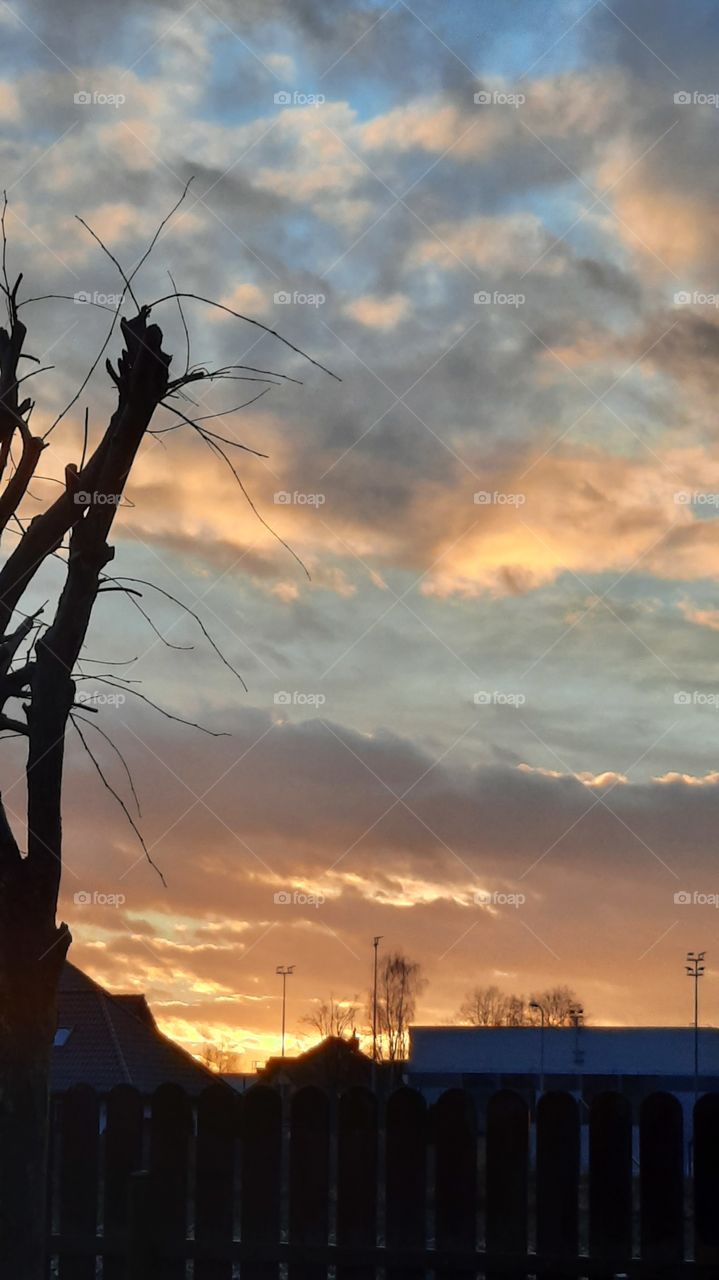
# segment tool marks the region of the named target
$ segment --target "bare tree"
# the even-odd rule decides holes
[[[388,954],[382,962],[378,976],[377,1020],[378,1032],[378,1056],[385,1060],[395,1062],[407,1060],[409,1047],[409,1026],[414,1018],[417,999],[426,986],[419,962],[409,960],[400,950]],[[370,994],[369,1005],[369,1016],[371,1021],[373,1000]]]
[[[4,1273],[13,1280],[39,1280],[43,1276],[46,1137],[50,1055],[55,1030],[57,982],[72,938],[67,924],[55,920],[62,865],[62,802],[65,741],[68,724],[73,722],[99,774],[130,818],[130,811],[108,783],[84,736],[76,693],[78,664],[94,606],[103,590],[121,591],[128,602],[136,603],[141,591],[128,580],[111,577],[107,571],[114,552],[108,540],[135,459],[157,409],[163,405],[232,469],[241,488],[241,480],[218,435],[172,404],[188,385],[216,379],[249,379],[268,388],[287,376],[237,365],[221,370],[193,366],[181,300],[192,296],[176,291],[146,306],[138,303],[131,283],[169,218],[164,219],[132,274],[127,277],[111,253],[125,284],[104,343],[77,395],[55,420],[52,431],[77,401],[120,323],[123,347],[116,364],[105,364],[117,392],[117,406],[94,448],[66,466],[63,492],[38,515],[27,521],[22,503],[48,441],[30,430],[33,401],[24,393],[34,358],[24,351],[26,332],[20,309],[43,298],[20,298],[21,275],[10,285],[3,209],[0,289],[7,305],[8,327],[0,329],[0,536],[11,528],[20,535],[0,571],[0,734],[26,740],[26,849],[11,826],[6,806],[0,800],[0,1253]],[[64,583],[49,623],[38,612],[21,608],[25,593],[50,556],[64,563]],[[151,310],[170,299],[180,310],[187,340],[185,370],[173,379],[161,329],[150,320]],[[127,296],[137,311],[130,319],[119,317]],[[23,359],[32,363],[29,375],[19,372]],[[239,316],[271,334],[259,321]]]
[[[239,1070],[240,1060],[240,1055],[227,1041],[221,1041],[216,1043],[208,1041],[203,1047],[200,1057],[204,1065],[214,1072],[220,1074],[235,1072]]]
[[[584,1015],[575,992],[567,986],[558,986],[531,996],[528,1001],[523,995],[503,992],[496,986],[478,986],[468,993],[460,1008],[458,1016],[460,1021],[478,1026],[530,1026],[540,1023],[543,1009],[545,1026],[565,1026],[574,1025],[580,1016],[583,1020]],[[540,1009],[531,1008],[532,1004],[540,1005]]]
[[[337,1001],[331,993],[328,1000],[319,1001],[315,1006],[312,1011],[302,1016],[300,1022],[318,1033],[321,1038],[334,1037],[345,1038],[355,1028],[358,1012],[358,1007],[356,1003]]]

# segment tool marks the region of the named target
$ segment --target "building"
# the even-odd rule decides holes
[[[77,1084],[89,1084],[103,1095],[119,1084],[131,1084],[143,1095],[150,1095],[161,1083],[172,1082],[179,1084],[190,1094],[197,1094],[218,1078],[181,1047],[160,1032],[144,995],[113,995],[75,966],[66,961],[60,980],[58,996],[58,1019],[51,1061],[51,1092],[58,1095]]]
[[[500,1089],[514,1089],[527,1099],[532,1114],[540,1093],[552,1090],[568,1091],[579,1100],[581,1122],[585,1127],[592,1098],[607,1091],[617,1091],[628,1097],[634,1106],[635,1147],[638,1143],[637,1126],[641,1101],[652,1092],[665,1091],[674,1094],[682,1104],[688,1159],[691,1142],[693,1105],[697,1093],[719,1090],[719,1029],[701,1028],[698,1034],[698,1075],[694,1075],[695,1033],[692,1027],[589,1027],[582,1025],[560,1028],[518,1027],[417,1026],[410,1029],[410,1053],[405,1072],[405,1082],[421,1091],[430,1104],[449,1088],[463,1087],[473,1095],[481,1122],[488,1097]],[[586,1162],[588,1136],[583,1132],[582,1157]]]

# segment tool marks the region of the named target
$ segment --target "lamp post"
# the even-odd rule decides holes
[[[286,979],[294,973],[295,964],[286,966],[281,965],[276,968],[276,974],[282,977],[282,1010],[281,1033],[281,1056],[285,1057],[285,1028],[286,1006]]]
[[[541,1020],[540,1031],[540,1093],[544,1093],[544,1040],[545,1018],[545,1009],[538,1001],[530,1001],[529,1008],[539,1011]]]
[[[698,988],[699,978],[704,975],[705,967],[703,962],[706,954],[703,950],[701,953],[688,952],[686,958],[686,973],[694,980],[694,1088],[695,1098],[698,1091],[699,1044],[699,1021]]]
[[[372,1027],[373,1049],[373,1060],[376,1064],[377,1058],[377,995],[378,973],[378,947],[379,943],[382,939],[383,935],[378,935],[373,937],[374,959],[373,1000],[373,1016]]]

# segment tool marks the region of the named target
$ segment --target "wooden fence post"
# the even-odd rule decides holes
[[[699,1099],[694,1108],[693,1126],[694,1152],[694,1207],[695,1257],[697,1261],[719,1266],[719,1094],[706,1094]]]
[[[329,1098],[319,1089],[311,1086],[300,1089],[292,1098],[290,1109],[289,1189],[289,1242],[293,1246],[328,1247],[330,1183],[329,1162],[330,1120]],[[289,1269],[289,1280],[325,1280],[327,1273],[327,1263],[291,1262]]]
[[[150,1175],[148,1171],[136,1171],[130,1177],[128,1187],[128,1232],[126,1269],[124,1273],[128,1280],[153,1280],[154,1272],[153,1229],[150,1183]]]
[[[124,1084],[113,1088],[107,1099],[104,1165],[103,1227],[106,1252],[103,1264],[103,1280],[126,1280],[129,1220],[130,1184],[132,1175],[142,1168],[143,1102],[138,1092],[131,1086]]]
[[[610,1277],[632,1258],[632,1122],[631,1103],[620,1093],[609,1092],[596,1096],[590,1107],[589,1201],[590,1205],[590,1257],[607,1263],[606,1275]]]
[[[646,1262],[666,1265],[682,1263],[684,1255],[684,1165],[682,1108],[678,1100],[668,1093],[656,1092],[643,1100],[640,1111],[640,1183],[641,1259]]]
[[[577,1101],[568,1093],[548,1092],[540,1098],[537,1109],[536,1201],[537,1209],[537,1254],[561,1260],[571,1259],[578,1253],[578,1201],[580,1166],[580,1125]]]
[[[98,1100],[94,1090],[88,1085],[78,1085],[68,1091],[61,1102],[62,1136],[60,1171],[60,1236],[76,1237],[92,1244],[91,1250],[73,1253],[65,1249],[60,1258],[58,1272],[60,1280],[94,1280],[96,1272],[96,1258],[94,1247],[97,1229],[99,1118]]]
[[[426,1105],[421,1095],[413,1089],[402,1087],[389,1096],[386,1113],[386,1140],[385,1151],[386,1169],[385,1192],[386,1200],[385,1231],[387,1250],[422,1250],[426,1249],[427,1153],[428,1126]],[[425,1266],[409,1267],[393,1263],[390,1256],[387,1267],[387,1280],[424,1280]]]
[[[191,1105],[183,1089],[175,1084],[163,1084],[156,1090],[152,1102],[150,1146],[150,1199],[155,1252],[153,1280],[185,1280],[186,1270],[185,1254],[186,1248],[189,1144],[192,1127]]]
[[[501,1090],[490,1099],[487,1111],[486,1193],[487,1211],[486,1245],[489,1256],[497,1255],[503,1260],[527,1254],[528,1210],[529,1111],[526,1101],[515,1091]],[[486,1270],[487,1280],[499,1275],[517,1278],[525,1275],[526,1269],[519,1265],[511,1270],[494,1271],[490,1263]]]
[[[464,1090],[452,1089],[442,1094],[432,1109],[431,1117],[435,1156],[434,1182],[435,1222],[436,1249],[448,1253],[470,1253],[476,1248],[477,1228],[477,1161],[476,1116],[472,1100]],[[473,1277],[477,1268],[462,1269],[452,1264],[436,1269],[436,1277]]]
[[[243,1100],[242,1133],[241,1228],[242,1244],[267,1248],[279,1245],[280,1236],[282,1101],[279,1092],[267,1086],[257,1084],[249,1090]],[[276,1280],[279,1264],[260,1259],[242,1260],[241,1271],[243,1280]]]
[[[338,1117],[337,1230],[337,1245],[351,1249],[374,1248],[376,1244],[377,1218],[378,1137],[377,1128],[377,1098],[362,1087],[354,1087],[342,1095],[339,1102]],[[374,1280],[375,1265],[349,1261],[337,1265],[337,1280]]]
[[[195,1239],[196,1243],[195,1280],[232,1280],[233,1267],[231,1253],[234,1230],[234,1183],[235,1147],[238,1134],[237,1121],[241,1100],[226,1083],[217,1083],[207,1087],[199,1096],[197,1107],[197,1138],[195,1194]]]

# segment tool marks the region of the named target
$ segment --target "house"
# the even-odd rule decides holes
[[[122,1083],[133,1085],[142,1095],[150,1095],[161,1083],[172,1082],[179,1084],[190,1094],[197,1094],[218,1078],[159,1030],[144,995],[110,993],[73,964],[65,962],[59,985],[57,1026],[51,1060],[51,1092],[59,1095],[78,1083],[91,1084],[101,1095]]]
[[[297,1088],[307,1085],[312,1085],[329,1090],[343,1089],[356,1085],[372,1087],[374,1065],[371,1059],[361,1051],[357,1037],[348,1038],[329,1036],[297,1057],[272,1057],[256,1077],[256,1082],[266,1084],[289,1084]]]

